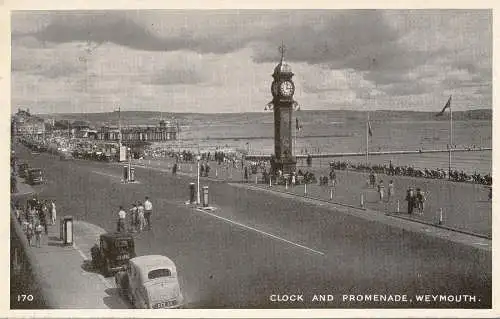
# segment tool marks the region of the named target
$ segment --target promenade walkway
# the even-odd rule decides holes
[[[482,185],[452,182],[445,180],[430,179],[399,176],[377,175],[377,181],[384,180],[386,198],[387,200],[387,186],[390,180],[393,180],[395,187],[395,196],[389,201],[380,202],[376,189],[369,188],[367,184],[368,174],[354,171],[336,171],[337,183],[335,188],[313,184],[307,185],[307,191],[303,185],[285,187],[284,185],[271,185],[274,190],[285,192],[299,196],[305,196],[355,207],[361,207],[361,197],[363,197],[364,207],[370,210],[381,211],[398,218],[410,219],[417,222],[431,224],[438,224],[442,210],[442,222],[441,226],[452,229],[491,238],[492,234],[492,203],[488,198],[489,189]],[[209,178],[230,182],[243,182],[243,172],[240,166],[234,167],[228,164],[219,165],[212,161],[210,167]],[[422,189],[427,195],[423,214],[414,213],[410,217],[407,213],[406,189],[411,186]],[[135,161],[134,164],[171,171],[174,160],[170,158],[152,160],[148,159]],[[196,176],[196,163],[180,163],[177,173]],[[322,175],[328,175],[329,167],[314,166],[310,167],[298,166],[304,171],[311,171],[318,177]],[[262,184],[260,174],[249,175],[249,183],[268,189],[269,184]],[[207,177],[201,177],[202,181]]]
[[[59,223],[48,226],[48,236],[44,232],[40,247],[35,246],[34,241],[29,245],[20,225],[14,220],[14,229],[24,251],[26,265],[24,269],[30,269],[32,281],[27,283],[32,287],[28,290],[35,293],[32,301],[27,300],[11,302],[11,307],[25,309],[39,306],[51,309],[92,309],[125,308],[129,307],[120,297],[111,279],[106,279],[89,268],[89,261],[90,247],[95,243],[100,233],[105,232],[100,228],[82,221],[74,221],[74,245],[64,246],[59,237]],[[35,191],[30,186],[25,184],[20,180],[18,184],[18,193],[14,194],[14,200],[18,198],[23,205],[24,198]],[[21,278],[13,281],[11,276],[11,283],[26,282]],[[21,272],[19,276],[24,277],[29,276],[28,272]],[[15,292],[21,287],[12,287],[11,291]],[[26,292],[18,291],[18,294],[26,294]]]

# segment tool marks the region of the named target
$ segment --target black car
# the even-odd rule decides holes
[[[44,180],[43,172],[41,169],[37,168],[32,168],[34,169],[29,169],[26,178],[26,182],[31,185],[40,184],[44,183],[45,179]]]
[[[91,249],[92,264],[95,269],[99,269],[105,277],[111,276],[118,271],[124,270],[130,259],[136,257],[134,239],[132,235],[127,233],[108,233],[100,235],[99,245],[94,245]]]

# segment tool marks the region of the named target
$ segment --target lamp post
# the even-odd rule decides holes
[[[131,156],[132,158],[131,153],[131,148],[129,147],[127,148],[128,158],[128,177],[127,175],[128,181],[131,181]]]
[[[196,158],[197,160],[197,203],[199,206],[200,202],[200,162],[201,156],[198,154]]]

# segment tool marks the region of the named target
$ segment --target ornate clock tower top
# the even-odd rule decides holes
[[[285,77],[289,77],[293,76],[293,74],[291,66],[284,61],[284,56],[286,48],[285,47],[283,43],[279,48],[279,50],[281,54],[281,58],[279,63],[275,68],[273,73],[273,77],[276,79],[284,75]]]

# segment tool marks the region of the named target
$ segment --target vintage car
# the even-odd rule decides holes
[[[116,271],[124,270],[127,265],[130,258],[136,257],[134,239],[131,234],[123,233],[107,233],[105,234],[101,234],[99,238],[99,244],[94,245],[91,249],[92,266],[96,269],[99,269],[105,277],[112,276]]]
[[[31,185],[44,183],[45,179],[44,180],[43,172],[41,169],[37,168],[31,168],[33,169],[29,169],[27,173],[26,182]]]
[[[60,157],[60,159],[61,161],[72,160],[74,159],[73,155],[69,152],[61,152]]]
[[[147,255],[130,259],[127,266],[126,270],[115,274],[115,279],[116,285],[122,295],[127,297],[131,303],[133,307],[145,309],[178,308],[182,307],[184,301],[178,281],[176,267],[173,261],[167,257],[159,255]]]
[[[19,163],[18,171],[19,177],[24,178],[26,179],[29,168],[29,164],[27,163],[21,163],[20,165]]]

